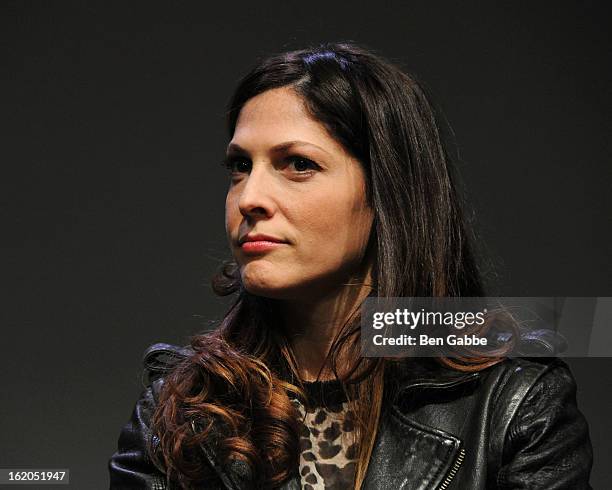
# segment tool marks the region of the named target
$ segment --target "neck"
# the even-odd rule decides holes
[[[297,362],[300,376],[302,380],[306,381],[334,379],[334,375],[326,360],[332,343],[346,321],[358,315],[361,302],[369,295],[372,289],[372,267],[368,264],[365,271],[326,293],[315,298],[282,301],[280,307],[281,317],[285,326],[289,344],[292,349]],[[339,375],[343,374],[340,367],[347,366],[348,359],[346,350],[340,352],[338,358]]]

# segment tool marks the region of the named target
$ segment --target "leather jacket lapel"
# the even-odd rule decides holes
[[[457,436],[430,426],[424,425],[413,420],[400,409],[405,399],[409,399],[413,390],[434,390],[451,388],[474,380],[479,377],[479,373],[458,373],[454,372],[430,374],[423,373],[417,374],[413,372],[409,377],[403,379],[397,388],[397,396],[393,403],[381,414],[381,422],[363,486],[364,490],[393,489],[428,490],[439,489],[463,457],[462,442]]]
[[[382,418],[377,439],[370,461],[363,488],[367,490],[397,489],[426,490],[438,488],[458,457],[461,444],[461,440],[452,435],[436,429],[418,424],[410,420],[392,406]]]

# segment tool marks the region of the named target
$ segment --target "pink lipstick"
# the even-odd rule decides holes
[[[249,234],[240,238],[239,243],[242,251],[249,254],[254,254],[263,253],[274,249],[286,244],[288,243],[279,238],[268,235],[256,233],[258,234]]]

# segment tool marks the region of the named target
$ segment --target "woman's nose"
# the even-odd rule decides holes
[[[246,178],[244,184],[241,189],[238,204],[240,211],[243,216],[258,216],[269,217],[273,214],[274,204],[271,195],[271,179],[264,165],[253,165],[252,170]]]

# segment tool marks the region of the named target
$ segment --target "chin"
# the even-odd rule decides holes
[[[287,276],[279,272],[278,267],[261,261],[253,261],[241,266],[240,271],[242,284],[249,293],[260,296],[278,299],[282,299],[290,285],[282,278]]]
[[[305,300],[309,298],[316,298],[326,294],[327,288],[330,282],[328,278],[304,279],[305,273],[296,273],[294,268],[283,269],[276,266],[249,263],[241,267],[241,280],[244,287],[251,294],[272,299],[285,300]]]

